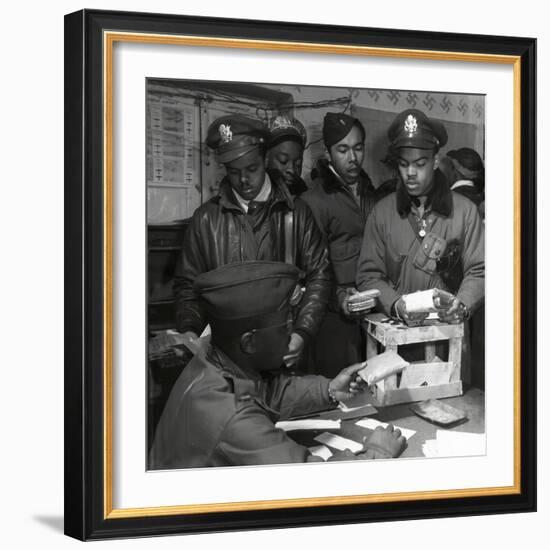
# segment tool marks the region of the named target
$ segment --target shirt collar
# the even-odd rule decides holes
[[[253,200],[256,202],[266,202],[271,194],[272,189],[272,185],[271,180],[267,172],[266,172],[264,181],[261,189],[257,196]],[[242,197],[233,189],[233,192],[240,206],[245,213],[249,212],[248,211],[248,206],[251,200],[247,200]]]

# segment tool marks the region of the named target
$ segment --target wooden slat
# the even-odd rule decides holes
[[[383,346],[392,345],[404,345],[422,342],[428,342],[460,337],[464,336],[464,329],[463,324],[445,324],[441,323],[433,324],[417,327],[407,327],[403,325],[393,325],[386,322],[381,322],[382,319],[387,319],[387,317],[381,314],[373,314],[365,317],[365,322],[367,333],[373,335]]]
[[[453,365],[453,372],[452,370],[450,381],[453,382],[459,381],[461,378],[462,350],[462,338],[453,338],[449,340],[449,355],[448,359]]]
[[[459,381],[437,386],[430,386],[418,388],[411,388],[397,389],[390,391],[376,391],[376,398],[377,402],[373,403],[376,406],[387,406],[402,403],[421,401],[429,399],[437,399],[457,396],[463,394],[462,383],[463,382]]]

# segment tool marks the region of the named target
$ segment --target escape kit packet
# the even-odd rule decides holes
[[[434,313],[441,309],[445,309],[451,306],[454,299],[454,295],[444,290],[436,288],[432,288],[432,289],[410,293],[402,296],[408,314],[415,313],[419,314],[426,313]]]
[[[400,355],[393,351],[386,351],[378,355],[370,358],[365,362],[366,366],[362,370],[358,371],[359,376],[369,385],[372,385],[381,380],[391,375],[399,372],[410,365],[409,363],[403,359]]]
[[[410,410],[419,416],[437,424],[444,425],[454,424],[467,418],[467,414],[463,411],[436,399],[430,399],[411,406]]]
[[[376,304],[376,300],[380,295],[380,291],[376,289],[371,289],[353,294],[349,297],[348,302],[348,310],[351,312],[358,312],[373,308]]]

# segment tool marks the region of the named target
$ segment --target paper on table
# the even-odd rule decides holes
[[[424,455],[428,457],[468,456],[473,456],[484,455],[486,451],[486,441],[485,434],[478,434],[466,432],[455,432],[447,430],[437,430],[436,435],[436,439],[427,440],[423,446]]]
[[[379,426],[384,428],[388,426],[388,423],[381,422],[375,419],[367,418],[357,422],[355,424],[368,429],[375,430]],[[416,431],[400,427],[394,424],[394,428],[399,429],[404,437],[408,440],[416,433]]]
[[[342,451],[348,449],[354,453],[359,452],[363,449],[363,445],[357,442],[337,435],[325,432],[313,438],[318,442],[324,444]]]
[[[275,424],[275,427],[285,431],[304,430],[339,430],[341,427],[341,420],[334,420],[313,418],[311,419],[301,419],[284,421],[280,421]]]
[[[329,448],[324,445],[320,445],[316,446],[313,446],[308,448],[311,454],[317,456],[321,457],[324,461],[327,461],[333,454],[330,450]]]

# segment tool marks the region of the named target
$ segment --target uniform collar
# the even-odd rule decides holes
[[[294,201],[290,193],[286,187],[281,178],[276,177],[273,173],[266,173],[266,179],[260,193],[264,192],[266,181],[270,181],[266,198],[272,205],[279,202],[285,202],[289,209],[294,209]],[[237,194],[234,192],[228,179],[225,176],[220,185],[218,199],[220,205],[225,208],[231,210],[235,210],[241,212],[245,211],[238,200]],[[255,201],[261,200],[256,197]]]
[[[431,210],[445,217],[449,217],[452,212],[452,194],[447,184],[444,176],[439,170],[435,170],[432,186],[427,195],[426,208],[430,207]],[[406,217],[409,213],[413,202],[417,202],[417,199],[411,198],[402,182],[398,182],[396,193],[397,211],[402,218]]]
[[[316,171],[321,180],[325,192],[329,193],[334,192],[345,187],[349,187],[341,178],[329,162],[325,159],[321,159],[317,162]],[[374,187],[370,178],[362,168],[357,183],[357,194],[361,196],[365,195],[369,192],[374,192]]]
[[[271,194],[272,189],[272,185],[270,177],[266,171],[264,182],[261,189],[257,196],[253,200],[256,202],[266,202]],[[232,190],[234,196],[244,212],[247,213],[248,211],[248,206],[251,201],[245,199],[238,193],[233,189]]]
[[[228,375],[232,378],[247,380],[254,382],[261,380],[262,376],[259,372],[249,369],[244,368],[238,365],[224,352],[218,347],[211,344],[206,353],[207,360],[222,370],[224,374]]]

